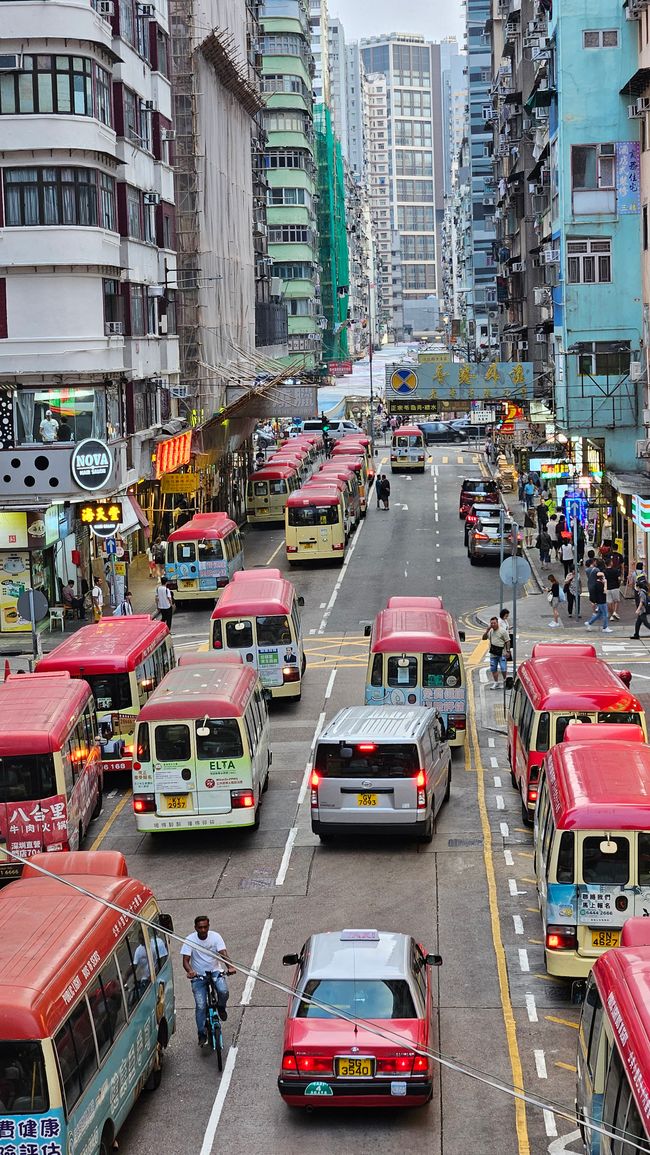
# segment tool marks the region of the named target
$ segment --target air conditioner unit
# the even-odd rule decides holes
[[[511,272],[516,273],[523,273],[526,268],[526,261],[521,261],[519,262],[514,262],[511,266]]]
[[[282,279],[279,277],[270,277],[270,293],[271,297],[281,297],[282,293]]]
[[[543,253],[543,259],[545,264],[559,264],[560,260],[560,249],[551,249],[553,250],[548,250]]]
[[[14,72],[22,70],[22,54],[15,53],[11,54],[4,54],[0,54],[0,72]]]
[[[155,15],[155,5],[148,3],[137,3],[136,8],[137,15],[144,18],[153,18]]]
[[[525,341],[518,341],[516,347],[519,352],[526,352],[528,349],[528,341],[524,340]]]
[[[650,440],[636,440],[636,451],[635,455],[637,458],[646,459],[650,458]]]
[[[642,371],[642,366],[640,361],[631,361],[629,368],[629,379],[633,382],[637,382],[641,379]]]
[[[254,233],[256,236],[263,237],[267,236],[267,227],[265,223],[259,222],[255,222],[254,227]]]
[[[484,106],[482,110],[483,121],[491,121],[494,115],[494,112],[491,106]]]
[[[164,142],[174,141],[176,138],[176,130],[172,128],[163,128],[161,131],[161,140]]]
[[[160,194],[156,192],[151,191],[143,193],[143,201],[145,205],[154,206],[160,205],[162,198]]]
[[[545,122],[549,120],[550,115],[547,107],[536,106],[534,110],[535,120]]]
[[[145,100],[142,102],[142,106],[145,111],[155,111],[155,102],[152,100]]]
[[[545,263],[541,255],[533,257],[532,264],[533,268],[538,269],[544,267]]]
[[[542,332],[536,332],[535,337],[535,344],[546,344],[548,339],[546,333]]]
[[[627,106],[627,114],[629,119],[637,119],[643,117],[645,114],[645,110],[638,108],[639,101],[635,101],[635,102]]]
[[[123,322],[106,322],[105,327],[105,334],[108,336],[119,336],[123,335]]]
[[[114,17],[115,8],[113,0],[96,0],[96,10],[98,14],[107,19]]]
[[[548,303],[548,293],[545,287],[534,287],[533,292],[534,302],[536,306],[543,306]]]

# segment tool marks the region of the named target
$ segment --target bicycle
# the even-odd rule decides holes
[[[223,1035],[220,1016],[219,1017],[217,994],[213,972],[206,972],[205,976],[207,992],[207,1007],[206,1030],[209,1044],[216,1053],[219,1072],[223,1070]]]

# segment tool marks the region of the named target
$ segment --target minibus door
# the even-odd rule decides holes
[[[258,648],[255,643],[255,637],[252,618],[250,619],[231,619],[223,622],[226,649],[236,651],[241,656],[242,662],[255,668],[259,668]]]
[[[195,814],[197,810],[196,778],[194,770],[194,762],[191,731],[192,723],[188,721],[178,722],[157,722],[154,728],[154,744],[153,757],[156,810],[158,814],[167,818],[177,817],[181,820],[185,814]]]

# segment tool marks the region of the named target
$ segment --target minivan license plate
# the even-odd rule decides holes
[[[357,802],[359,807],[368,807],[377,806],[378,800],[377,794],[371,793],[362,793],[357,795]]]

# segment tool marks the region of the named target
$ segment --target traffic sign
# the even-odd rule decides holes
[[[19,597],[17,601],[17,609],[20,616],[25,621],[31,621],[30,599],[33,598],[33,606],[34,622],[42,621],[48,613],[49,605],[46,595],[42,591],[36,590],[25,590]]]
[[[116,539],[113,537],[107,539],[105,545],[106,554],[110,556],[117,553],[117,544]]]
[[[531,577],[531,568],[527,560],[521,557],[506,557],[499,567],[500,578],[503,584],[512,587],[523,586]]]

